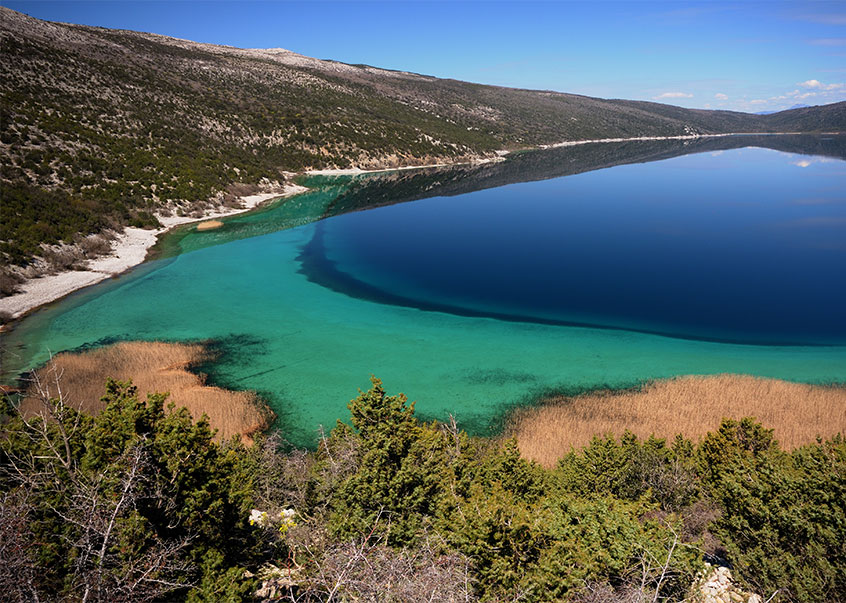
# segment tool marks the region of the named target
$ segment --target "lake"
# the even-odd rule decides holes
[[[47,354],[125,340],[207,341],[221,352],[218,362],[203,368],[219,386],[260,391],[280,417],[278,425],[294,445],[313,444],[319,426],[348,418],[347,403],[374,373],[390,392],[405,391],[422,417],[442,419],[453,413],[462,426],[479,435],[496,431],[509,410],[553,393],[629,387],[653,379],[685,374],[742,373],[813,383],[846,383],[846,136],[760,136],[593,144],[516,154],[501,163],[354,176],[308,178],[311,192],[252,213],[226,219],[223,229],[201,232],[186,227],[162,241],[159,259],[34,313],[2,337],[5,378],[45,361]]]

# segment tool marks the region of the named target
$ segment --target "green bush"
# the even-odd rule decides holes
[[[829,441],[806,446],[791,453],[782,452],[769,431],[747,418],[740,422],[725,420],[717,432],[707,435],[699,450],[703,471],[703,479],[710,494],[719,504],[723,514],[713,528],[724,544],[737,575],[751,588],[767,597],[778,591],[781,601],[839,601],[846,590],[846,471],[846,442],[839,436]]]
[[[369,599],[423,585],[435,592],[472,591],[480,600],[574,600],[598,584],[610,598],[634,595],[653,601],[680,601],[689,596],[705,553],[702,537],[719,538],[720,553],[746,587],[775,601],[836,602],[846,590],[846,443],[841,436],[788,453],[780,449],[771,432],[750,419],[726,421],[697,446],[678,436],[670,446],[658,439],[600,438],[566,456],[551,472],[521,458],[514,440],[473,439],[452,424],[420,423],[404,395],[389,395],[375,377],[371,389],[350,401],[351,425],[340,422],[315,452],[282,449],[280,437],[270,435],[248,450],[235,443],[216,443],[205,419],[194,422],[184,409],[164,409],[165,395],[154,395],[141,402],[131,384],[108,382],[105,411],[92,418],[53,400],[43,400],[51,420],[25,419],[8,403],[0,411],[6,417],[0,442],[0,543],[13,543],[19,553],[0,573],[0,584],[12,599],[75,599],[85,592],[90,600],[157,599],[200,601],[248,601],[258,582],[245,572],[266,576],[292,567],[295,586],[284,595],[319,601],[331,594]],[[271,515],[282,509],[294,509],[296,525],[282,530],[247,525],[253,506]]]

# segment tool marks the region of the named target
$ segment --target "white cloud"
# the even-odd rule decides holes
[[[686,93],[682,92],[666,92],[652,98],[656,99],[660,99],[681,98],[693,98],[693,94]]]
[[[766,104],[768,101],[764,99],[755,99],[749,101],[749,104],[753,105],[757,105]]]
[[[723,93],[717,93],[714,95],[716,99],[722,100],[726,100],[729,98],[728,95],[727,95]]]
[[[838,90],[846,87],[843,83],[837,83],[825,84],[815,79],[811,79],[800,83],[796,85],[798,85],[805,88],[812,89],[829,91],[834,90]]]
[[[810,167],[809,166],[811,165],[811,161],[805,160],[800,160],[792,163],[792,164],[802,168]]]

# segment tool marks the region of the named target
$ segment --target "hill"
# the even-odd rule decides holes
[[[198,204],[231,202],[242,184],[271,186],[293,172],[311,168],[387,167],[455,162],[494,157],[497,152],[573,140],[738,132],[846,130],[846,103],[793,110],[766,116],[720,111],[691,110],[654,103],[600,99],[563,93],[505,88],[315,59],[281,49],[243,49],[190,42],[152,34],[46,22],[0,7],[0,121],[0,155],[3,161],[0,250],[5,264],[24,265],[45,252],[45,244],[80,241],[82,236],[128,225],[154,226],[157,214],[193,212]]]

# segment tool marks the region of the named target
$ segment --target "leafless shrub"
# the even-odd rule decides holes
[[[225,192],[234,196],[239,197],[251,195],[257,193],[260,189],[259,185],[255,184],[241,183],[231,183],[226,187]]]
[[[50,268],[42,258],[36,257],[26,266],[17,271],[16,272],[24,279],[31,279],[40,277],[50,272]]]
[[[643,592],[637,588],[629,585],[623,586],[616,589],[607,583],[592,583],[587,585],[571,599],[572,603],[644,603],[652,600],[651,594]]]
[[[255,194],[261,190],[260,186],[256,184],[238,183],[232,183],[227,186],[222,195],[222,202],[226,207],[237,208],[242,206],[240,199],[243,197]]]
[[[393,549],[382,542],[374,542],[372,531],[370,536],[359,541],[331,544],[316,557],[313,550],[305,549],[311,574],[290,597],[294,601],[336,601],[341,600],[417,602],[422,601],[474,601],[470,561],[458,553],[444,553],[442,543],[437,539],[426,539],[422,546],[414,549]]]
[[[651,454],[646,450],[642,450],[633,460],[630,470],[632,474],[633,481],[640,484],[640,491],[650,490],[654,499],[661,505],[661,509],[672,512],[681,510],[688,502],[696,498],[699,490],[698,480],[694,471],[685,465],[678,459],[667,460],[662,456]]]
[[[81,249],[75,246],[65,245],[66,246],[49,247],[43,251],[42,256],[45,261],[52,270],[56,272],[63,271],[81,269],[86,259]]]
[[[85,257],[92,258],[109,254],[111,251],[112,247],[107,237],[103,234],[96,234],[81,238],[78,242],[78,245]]]
[[[126,556],[114,550],[118,519],[132,516],[136,506],[142,499],[150,498],[148,456],[145,445],[141,444],[128,449],[117,464],[122,469],[117,496],[108,495],[104,484],[117,476],[100,473],[88,478],[77,477],[69,508],[59,513],[66,523],[76,526],[75,539],[70,543],[77,554],[74,560],[74,579],[83,595],[83,600],[108,601],[151,601],[185,586],[182,576],[186,575],[191,566],[179,553],[189,544],[187,539],[165,541],[158,539],[148,544],[140,554]]]
[[[710,532],[709,527],[720,515],[720,510],[714,503],[706,500],[699,500],[682,511],[682,537],[686,542],[701,541],[704,552],[707,556],[718,558],[724,558],[726,554],[722,544],[716,536]]]
[[[221,202],[225,208],[234,209],[242,208],[243,204],[238,196],[229,194],[224,194],[221,200]]]
[[[328,501],[343,481],[358,471],[359,467],[358,440],[352,433],[336,430],[331,437],[326,437],[323,427],[321,425],[319,450],[323,463],[317,494],[320,500]]]
[[[11,295],[19,291],[19,285],[23,283],[24,279],[20,274],[6,267],[0,268],[0,296],[4,296]]]
[[[36,544],[27,524],[31,510],[25,489],[19,489],[14,491],[0,494],[0,561],[0,591],[9,603],[22,603],[39,600],[36,587],[36,569],[32,557],[35,551]]]
[[[258,443],[258,455],[260,468],[256,485],[257,502],[260,508],[267,511],[271,514],[283,508],[303,509],[306,505],[306,500],[315,462],[314,456],[303,450],[294,450],[286,454],[280,451],[285,441],[277,430],[260,439]]]

